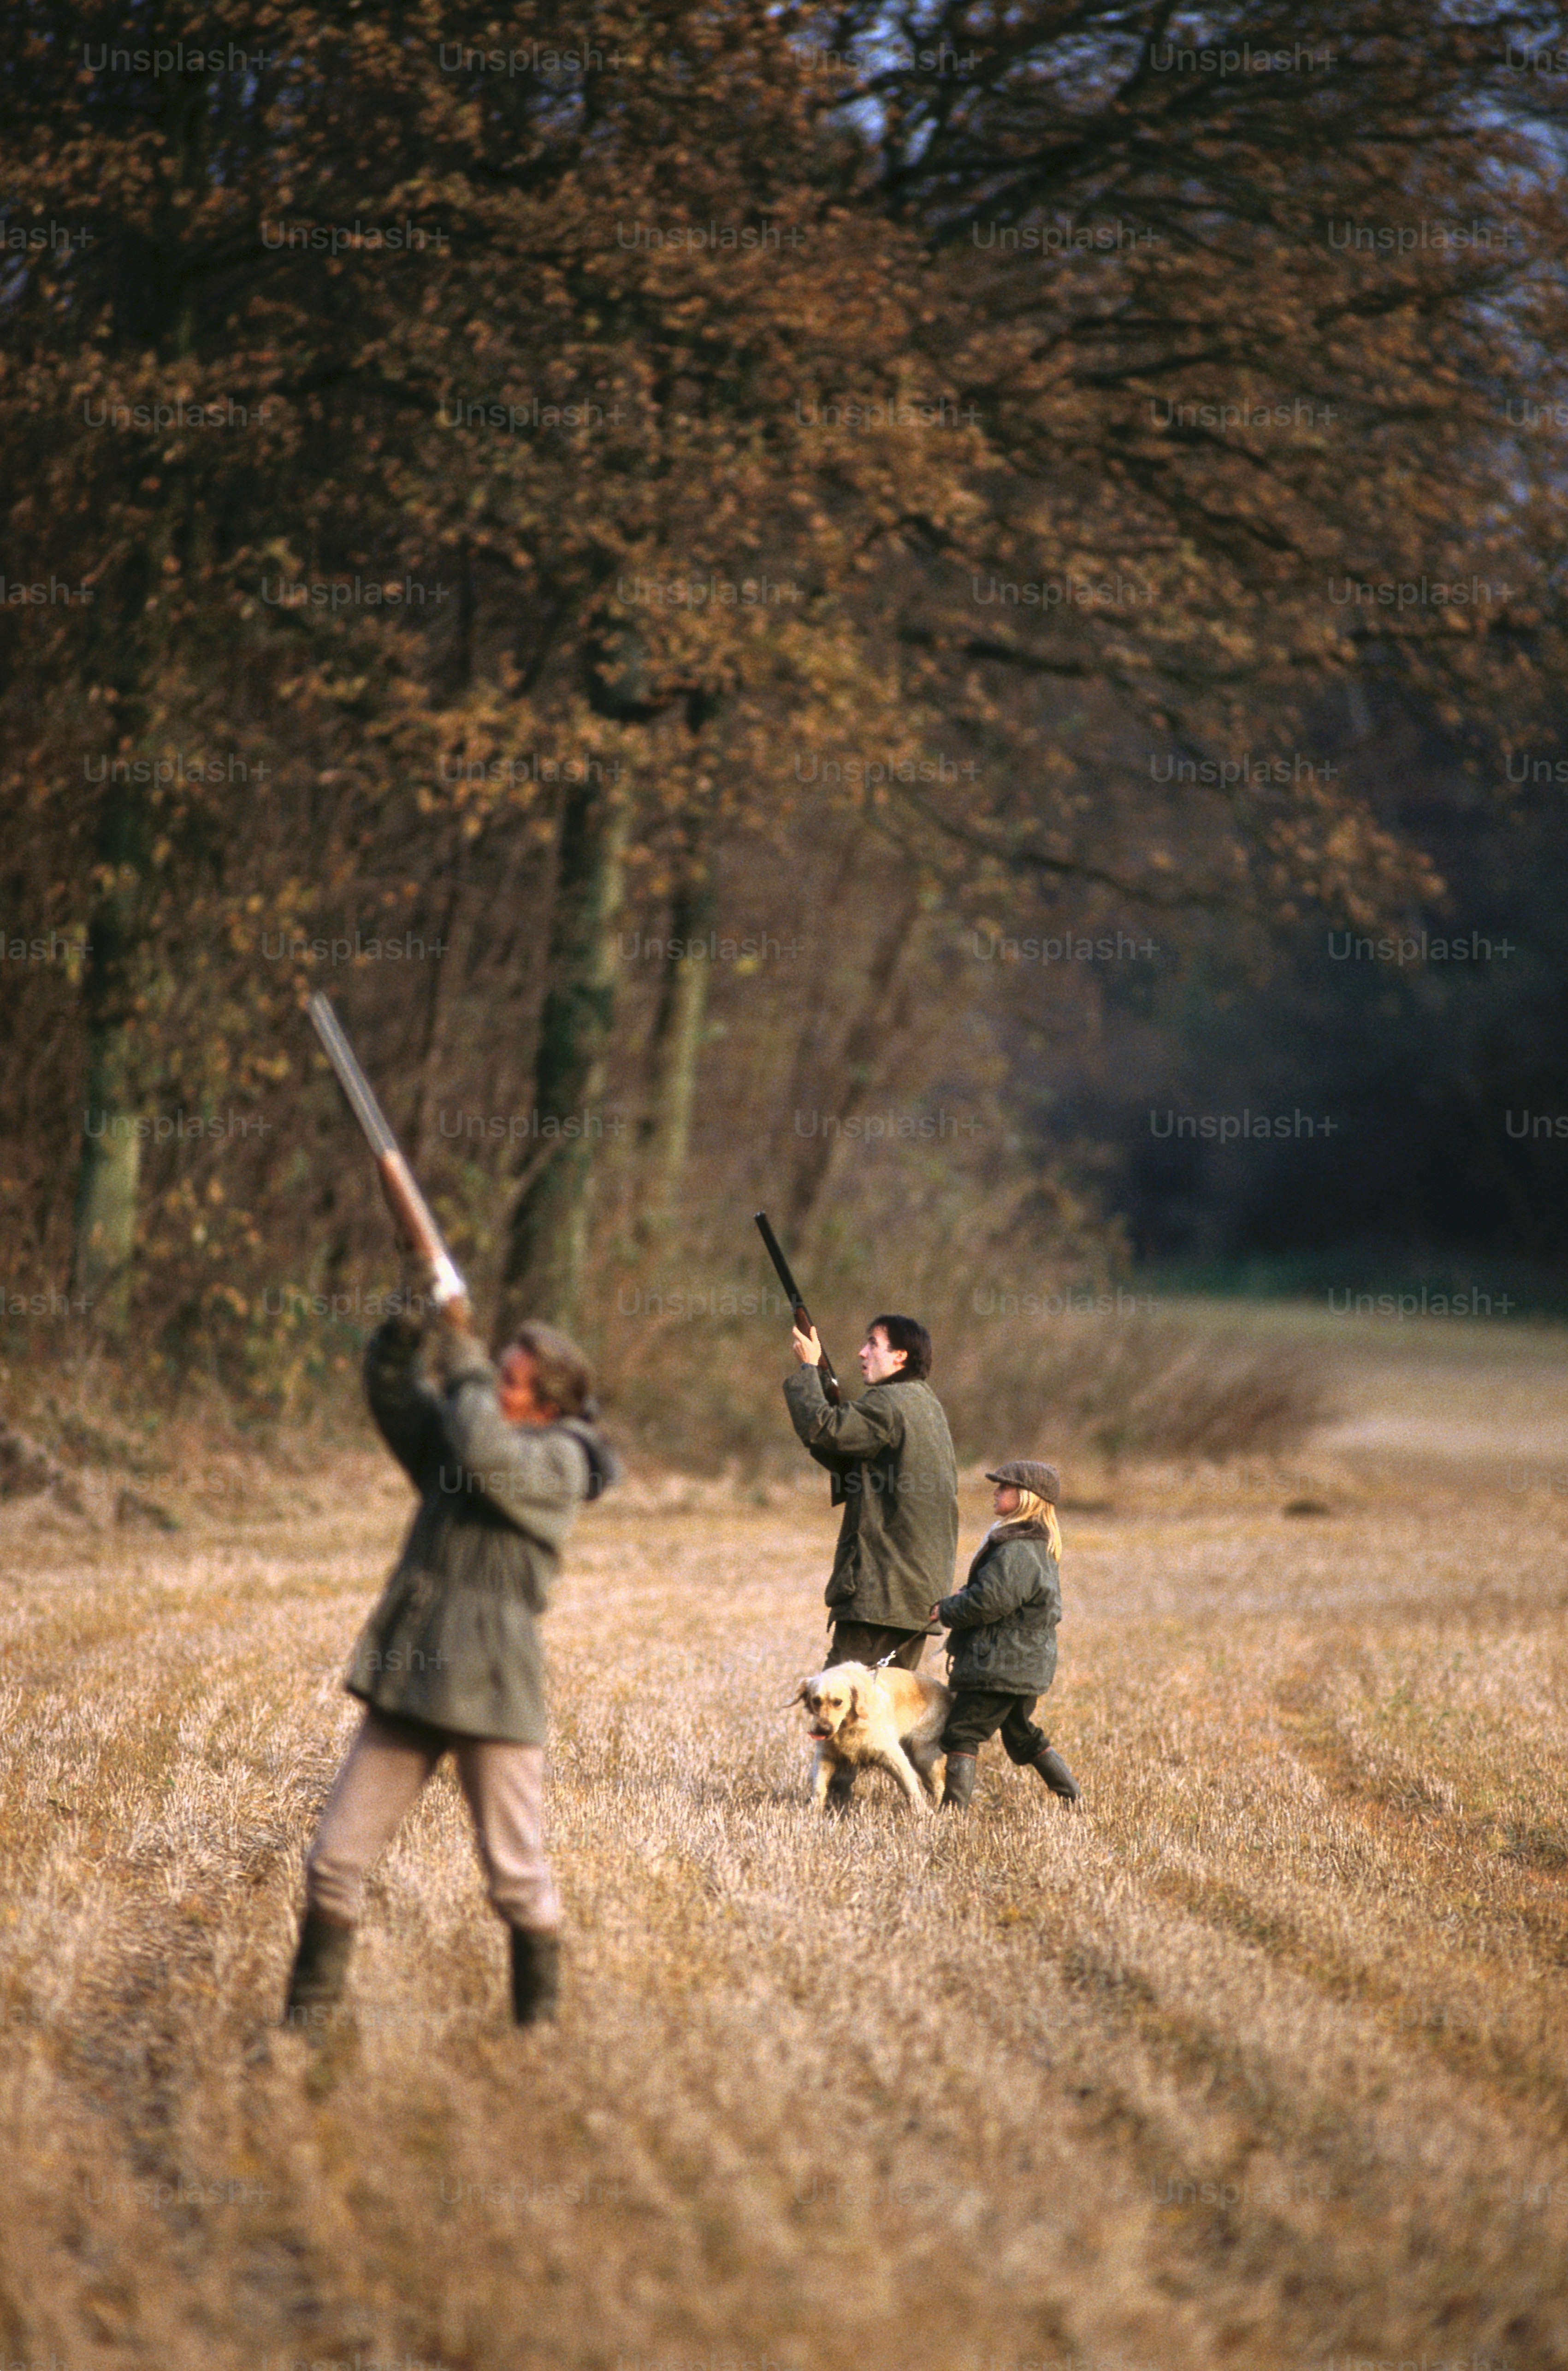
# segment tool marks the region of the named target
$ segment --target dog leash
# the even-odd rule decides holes
[[[894,1664],[899,1650],[894,1649],[889,1652],[870,1668],[874,1671],[883,1670]],[[950,1647],[944,1650],[950,1666],[955,1650]]]

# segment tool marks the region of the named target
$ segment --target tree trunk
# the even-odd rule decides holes
[[[81,1165],[75,1218],[72,1290],[86,1296],[92,1325],[112,1340],[122,1337],[128,1322],[140,1173],[139,1083],[136,1073],[133,971],[138,951],[144,816],[134,792],[109,792],[100,827],[98,850],[104,888],[92,912],[81,988],[87,1054]]]
[[[596,1156],[606,1125],[602,1106],[614,1012],[614,938],[631,806],[619,785],[587,783],[569,789],[562,807],[548,969],[535,1073],[535,1109],[521,1170],[525,1179],[510,1220],[501,1301],[504,1326],[529,1315],[569,1328],[579,1324]]]
[[[667,1234],[678,1205],[690,1148],[692,1117],[711,970],[709,954],[694,954],[713,926],[714,906],[709,815],[706,810],[698,818],[672,906],[670,933],[675,951],[666,954],[652,1045],[651,1105],[643,1122],[644,1196],[638,1231],[646,1242]]]
[[[106,788],[96,830],[97,894],[82,980],[82,1007],[86,1044],[86,1105],[73,1242],[72,1290],[86,1297],[92,1324],[112,1341],[123,1337],[129,1318],[140,1178],[142,1077],[135,1004],[149,967],[144,945],[153,820],[149,806],[135,788]],[[210,554],[211,522],[197,505],[170,510],[167,495],[155,526],[130,566],[120,603],[94,609],[95,633],[81,652],[82,676],[117,688],[116,718],[128,747],[146,734],[146,755],[155,756],[159,709],[155,694],[170,649],[163,562],[182,541],[186,565],[199,567]],[[194,352],[196,308],[193,281],[165,283],[149,261],[134,291],[139,317],[148,324],[148,342],[184,359]],[[207,189],[206,93],[201,77],[170,87],[166,110],[170,145],[184,189],[194,195]]]

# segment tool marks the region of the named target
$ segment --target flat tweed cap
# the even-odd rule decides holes
[[[1035,1461],[1015,1460],[1007,1462],[986,1475],[986,1478],[1001,1485],[1009,1485],[1031,1491],[1045,1501],[1055,1505],[1059,1498],[1060,1481],[1057,1470],[1048,1464]]]

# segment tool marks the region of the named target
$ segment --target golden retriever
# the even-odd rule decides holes
[[[804,1679],[790,1704],[804,1703],[815,1748],[810,1798],[820,1808],[825,1808],[829,1785],[837,1768],[878,1767],[891,1772],[911,1806],[924,1811],[940,1806],[942,1788],[938,1767],[943,1761],[940,1741],[952,1700],[951,1691],[940,1683],[894,1665],[875,1669],[849,1661]]]

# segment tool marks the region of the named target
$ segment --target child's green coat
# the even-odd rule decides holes
[[[1062,1611],[1058,1567],[1043,1526],[1032,1524],[986,1538],[973,1561],[963,1589],[940,1601],[937,1614],[951,1634],[950,1685],[1036,1696],[1049,1689],[1056,1666],[1056,1629]]]

